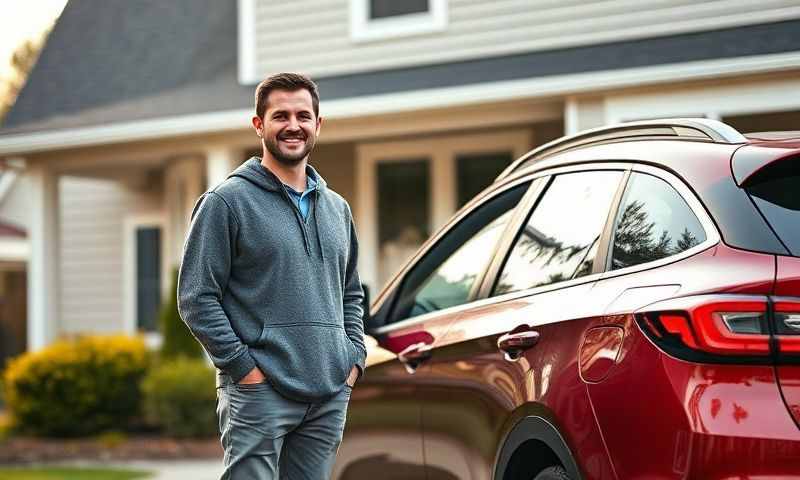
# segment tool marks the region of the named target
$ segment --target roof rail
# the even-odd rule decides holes
[[[515,161],[496,178],[497,181],[524,167],[553,154],[574,148],[621,139],[629,139],[639,137],[664,137],[683,138],[720,143],[739,144],[747,143],[747,139],[740,133],[732,127],[719,121],[703,118],[672,118],[630,122],[586,130],[570,136],[563,137],[538,147]]]

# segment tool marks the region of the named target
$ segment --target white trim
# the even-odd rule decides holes
[[[378,19],[369,19],[369,13],[368,0],[350,0],[349,4],[350,20],[350,39],[355,42],[365,42],[418,35],[444,31],[447,26],[447,0],[430,0],[428,12],[410,14]]]
[[[429,162],[430,188],[429,219],[428,232],[436,232],[456,212],[457,204],[455,161],[456,155],[468,153],[493,152],[500,150],[509,150],[513,159],[522,155],[531,148],[531,130],[515,129],[497,133],[492,133],[440,136],[409,141],[399,141],[375,143],[362,143],[356,147],[356,185],[358,193],[355,208],[356,223],[359,228],[360,251],[359,270],[363,281],[371,286],[373,291],[380,291],[378,266],[379,256],[378,234],[377,187],[377,165],[381,163],[404,161],[411,159],[427,158]]]
[[[245,85],[256,83],[258,81],[257,68],[256,35],[256,17],[255,13],[256,7],[256,0],[238,0],[238,80],[240,84]]]
[[[218,145],[207,148],[205,152],[205,168],[206,184],[205,188],[208,190],[212,189],[227,178],[228,175],[238,166],[237,161],[243,157],[242,152],[238,149],[223,145]]]
[[[40,162],[29,167],[26,173],[29,179],[30,198],[28,226],[29,257],[27,269],[27,296],[28,314],[27,325],[28,329],[27,346],[29,351],[36,351],[46,346],[58,336],[60,324],[59,320],[61,303],[60,288],[60,251],[61,241],[60,236],[59,176],[47,166]]]
[[[151,214],[135,214],[127,215],[123,221],[123,327],[125,333],[133,335],[138,333],[136,314],[136,229],[142,227],[157,227],[161,229],[160,241],[161,255],[161,277],[163,282],[169,283],[171,278],[167,262],[165,258],[166,252],[166,217],[160,213]],[[151,337],[147,344],[158,344]],[[153,332],[145,332],[147,336],[153,337]],[[162,292],[166,289],[162,282]]]
[[[35,153],[58,149],[94,146],[124,142],[145,141],[185,135],[199,135],[247,129],[250,125],[252,109],[242,109],[200,114],[170,117],[147,120],[142,120],[98,126],[84,127],[0,136],[0,155],[5,156],[18,153]]]
[[[786,53],[674,64],[638,68],[585,73],[421,90],[407,92],[357,97],[322,102],[321,107],[324,117],[330,120],[403,112],[429,108],[446,108],[459,105],[469,105],[526,98],[532,99],[664,83],[679,80],[683,82],[723,77],[800,69],[800,52]],[[252,110],[243,109],[137,121],[102,126],[82,127],[61,130],[0,136],[0,156],[135,141],[150,140],[183,135],[197,135],[249,129]]]
[[[4,238],[0,237],[0,262],[27,262],[30,255],[30,248],[27,239],[21,238]]]
[[[800,95],[796,94],[800,86],[800,78],[785,78],[773,80],[755,80],[751,82],[711,85],[700,88],[690,86],[660,89],[656,92],[610,95],[606,99],[607,123],[613,124],[643,118],[657,118],[687,116],[703,114],[706,118],[718,120],[727,116],[797,110],[800,110]]]

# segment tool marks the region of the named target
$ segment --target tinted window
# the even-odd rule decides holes
[[[494,294],[502,294],[550,284],[575,278],[591,273],[597,251],[598,242],[606,222],[612,201],[623,172],[613,171],[594,171],[559,175],[555,177],[519,235],[499,278]]]
[[[640,173],[632,173],[620,206],[615,225],[612,259],[612,269],[618,269],[656,260],[679,253],[699,244],[707,238],[699,221],[685,201],[672,186],[657,177]]]
[[[398,321],[407,318],[462,304],[470,300],[472,291],[493,256],[498,241],[510,219],[514,208],[527,190],[529,184],[523,184],[494,197],[473,211],[439,241],[406,276],[401,287],[401,291],[391,321]]]
[[[800,167],[797,163],[798,159],[790,159],[768,167],[755,178],[747,189],[759,209],[780,238],[789,249],[794,256],[800,256],[800,195],[797,190],[800,185]]]

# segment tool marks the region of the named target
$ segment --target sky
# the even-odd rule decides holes
[[[28,39],[35,39],[46,29],[51,25],[60,14],[68,0],[0,0],[0,52],[0,77],[5,78],[11,73],[10,60],[16,47]]]

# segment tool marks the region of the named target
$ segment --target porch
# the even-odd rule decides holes
[[[25,157],[28,186],[27,349],[36,350],[60,337],[81,333],[144,332],[151,342],[158,344],[157,317],[162,300],[171,293],[172,276],[181,258],[182,246],[193,206],[200,194],[218,184],[245,159],[261,153],[257,138],[249,128],[230,131],[157,140],[119,143],[30,154]],[[507,103],[363,117],[326,119],[311,161],[328,183],[352,205],[360,239],[360,271],[364,281],[374,292],[429,234],[446,221],[462,203],[489,184],[504,166],[536,144],[561,135],[563,105],[550,102]]]

